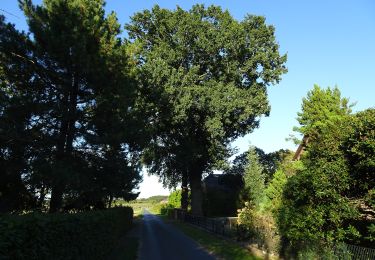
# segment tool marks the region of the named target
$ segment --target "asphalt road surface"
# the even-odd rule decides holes
[[[141,232],[141,242],[139,256],[139,260],[191,260],[212,260],[216,259],[205,251],[194,241],[172,225],[165,223],[158,217],[149,213],[145,209],[144,214]]]

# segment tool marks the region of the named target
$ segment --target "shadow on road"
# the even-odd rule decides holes
[[[145,209],[143,214],[144,214],[141,232],[141,242],[139,254],[139,260],[146,260],[187,260],[194,259],[201,260],[212,260],[216,258],[202,249],[198,244],[173,226],[164,222],[158,217],[150,213]]]

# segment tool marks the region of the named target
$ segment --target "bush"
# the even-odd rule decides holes
[[[356,235],[356,231],[345,225],[349,220],[356,217],[357,213],[346,198],[341,196],[340,189],[344,189],[346,184],[338,184],[339,181],[346,182],[343,167],[335,162],[326,163],[321,167],[312,168],[300,172],[296,175],[290,178],[284,190],[283,204],[278,217],[278,222],[281,233],[290,241],[296,242],[297,241],[340,241]]]
[[[238,240],[249,240],[269,252],[277,252],[279,247],[280,238],[277,232],[277,228],[276,224],[272,215],[257,211],[255,207],[246,201],[244,209],[239,210],[238,219]]]
[[[344,142],[341,148],[344,152],[349,167],[349,171],[352,178],[351,191],[352,196],[362,197],[375,188],[375,132],[374,128],[375,122],[375,107],[358,113],[348,120],[351,127],[350,133]],[[372,205],[373,209],[374,205]]]
[[[150,213],[155,214],[161,214],[161,210],[165,204],[161,203],[155,203],[157,204],[150,205],[147,209]]]
[[[63,214],[59,213],[53,214],[32,213],[24,215],[4,215],[0,216],[0,259],[106,259],[111,252],[120,236],[124,234],[131,226],[132,222],[133,212],[130,207],[122,207],[98,211],[94,211],[72,214]]]
[[[282,195],[285,185],[287,181],[287,176],[284,172],[283,170],[277,170],[274,175],[271,181],[265,190],[265,199],[263,204],[262,207],[265,211],[270,212],[274,213],[272,214],[277,214],[277,213],[279,209],[282,204]]]
[[[161,215],[171,216],[172,213],[173,215],[173,209],[175,208],[174,205],[169,204],[165,204],[161,207],[160,212]]]

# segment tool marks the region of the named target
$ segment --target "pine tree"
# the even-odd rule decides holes
[[[248,162],[245,168],[244,183],[243,199],[248,199],[250,203],[258,208],[264,197],[264,188],[265,190],[263,168],[259,161],[258,155],[256,153],[254,147],[251,147],[248,152],[247,158]]]
[[[51,194],[50,211],[57,211],[65,207],[85,208],[106,206],[115,196],[133,200],[136,194],[131,193],[140,180],[140,171],[139,158],[143,143],[147,142],[147,135],[143,134],[143,119],[135,103],[136,93],[136,85],[133,81],[127,51],[127,45],[119,36],[121,32],[115,13],[105,16],[104,1],[70,0],[45,0],[41,6],[34,6],[30,0],[20,1],[20,5],[25,14],[29,27],[30,35],[21,34],[1,19],[1,46],[1,98],[10,101],[1,108],[0,122],[5,124],[12,117],[17,118],[10,124],[9,131],[1,133],[4,140],[16,140],[4,144],[2,158],[6,158],[6,164],[10,162],[7,153],[15,151],[12,144],[17,144],[17,158],[22,158],[22,162],[13,163],[19,169],[7,167],[13,176],[32,193],[40,195],[36,202],[41,206],[47,194]],[[16,129],[24,129],[20,132]]]

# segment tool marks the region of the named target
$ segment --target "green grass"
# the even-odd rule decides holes
[[[175,221],[169,221],[174,225],[180,229],[185,234],[190,237],[207,250],[222,259],[239,260],[250,260],[263,259],[253,255],[246,249],[240,246],[233,242],[224,240],[217,237],[209,233],[198,228],[192,226],[188,224],[182,223]]]

